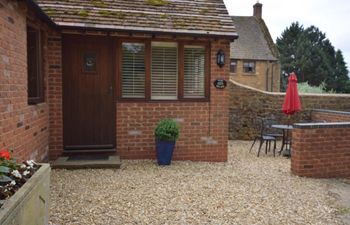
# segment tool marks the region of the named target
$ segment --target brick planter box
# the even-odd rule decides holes
[[[48,224],[49,218],[49,210],[50,178],[50,172],[51,170],[49,164],[41,164],[40,168],[12,197],[7,200],[0,210],[0,225],[44,225]]]

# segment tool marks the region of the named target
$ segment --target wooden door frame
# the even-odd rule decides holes
[[[106,36],[87,35],[73,34],[62,34],[62,57],[64,57],[64,50],[65,42],[71,39],[82,39],[86,38],[93,39],[99,39],[103,40],[104,39],[108,40],[108,45],[112,48],[109,54],[111,54],[111,74],[110,74],[112,89],[112,98],[113,112],[112,110],[113,118],[112,124],[113,122],[113,149],[116,149],[117,144],[116,135],[116,120],[117,122],[116,115],[116,88],[118,87],[116,84],[116,66],[117,58],[116,53],[117,53],[116,49],[117,45],[114,37]],[[63,133],[62,137],[63,145],[63,152],[67,153],[82,152],[80,153],[87,152],[95,152],[96,149],[102,149],[96,151],[101,152],[105,152],[101,150],[105,150],[101,144],[99,148],[92,148],[92,146],[80,146],[73,148],[77,151],[72,150],[70,147],[66,147],[65,140],[65,134],[64,136],[65,128],[66,123],[64,113],[65,103],[65,98],[70,96],[66,96],[65,89],[66,76],[67,71],[65,71],[64,61],[62,58],[62,125],[62,129]],[[106,149],[106,152],[111,151],[110,149]],[[98,145],[95,146],[98,147]]]

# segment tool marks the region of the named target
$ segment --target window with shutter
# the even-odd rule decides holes
[[[123,43],[122,46],[122,98],[145,98],[145,45],[142,43]]]
[[[28,94],[28,104],[34,104],[39,103],[44,101],[44,97],[43,74],[42,66],[41,41],[41,30],[28,26],[27,29],[27,60],[28,84],[27,88]]]
[[[205,46],[193,46],[185,45],[184,48],[184,98],[204,98],[205,96]]]
[[[176,100],[178,95],[177,91],[178,87],[178,52],[177,43],[157,42],[152,42],[152,50],[151,73],[151,99],[160,100]]]

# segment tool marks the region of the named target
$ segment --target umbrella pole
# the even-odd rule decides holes
[[[290,120],[290,115],[288,115],[287,125],[289,125],[287,126],[291,125]]]

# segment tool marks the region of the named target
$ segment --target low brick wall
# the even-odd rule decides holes
[[[341,122],[350,121],[350,112],[347,112],[330,110],[316,109],[317,110],[313,110],[311,114],[312,121],[317,121],[334,122]]]
[[[292,136],[293,142],[291,164],[291,169],[294,175],[318,178],[350,178],[350,122],[337,122],[335,123],[316,123],[294,124],[294,127]]]
[[[285,94],[283,93],[276,93],[266,92],[240,84],[232,80],[229,83],[230,101],[229,112],[230,110],[229,119],[229,139],[251,140],[254,136],[256,132],[254,128],[254,118],[259,117],[273,117],[278,121],[286,124],[288,117],[281,112],[281,110]],[[311,121],[311,112],[315,109],[321,109],[345,111],[350,111],[350,95],[342,94],[303,94],[300,96],[302,107],[302,111],[291,116],[290,120],[292,123],[306,121]]]

